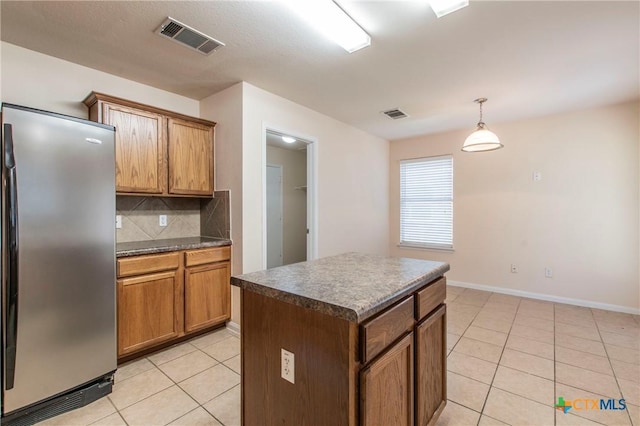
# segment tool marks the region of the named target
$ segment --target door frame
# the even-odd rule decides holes
[[[263,122],[262,129],[262,140],[261,149],[262,158],[261,162],[262,174],[262,268],[266,269],[267,262],[266,207],[266,169],[267,165],[266,154],[266,148],[267,144],[266,139],[268,131],[284,134],[309,142],[307,146],[307,225],[308,229],[307,240],[307,260],[313,260],[317,258],[318,254],[317,197],[317,152],[318,138],[306,135],[299,131],[281,126]]]

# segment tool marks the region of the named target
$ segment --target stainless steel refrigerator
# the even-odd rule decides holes
[[[30,424],[86,404],[110,392],[117,361],[116,345],[115,276],[115,193],[114,128],[81,119],[4,103],[2,107],[2,355],[2,423]]]

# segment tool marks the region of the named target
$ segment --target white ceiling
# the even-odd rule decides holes
[[[372,45],[351,55],[307,26],[283,4],[273,1],[115,1],[37,2],[1,0],[1,37],[4,41],[200,100],[243,80],[388,140],[458,128],[473,128],[479,115],[473,98],[488,97],[484,116],[489,126],[497,122],[538,116],[639,98],[640,29],[640,3],[636,1],[471,1],[471,6],[437,20],[426,1],[339,1],[340,5],[371,35]],[[227,44],[208,57],[157,36],[153,32],[168,15]],[[401,108],[411,117],[394,121],[379,113],[389,108]]]

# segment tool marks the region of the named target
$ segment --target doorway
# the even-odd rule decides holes
[[[270,268],[309,260],[313,258],[311,247],[313,247],[310,226],[313,210],[309,187],[312,165],[311,141],[285,133],[265,128],[265,216],[264,220],[265,238],[265,267]]]
[[[267,164],[266,182],[267,188],[267,268],[271,268],[283,265],[283,194],[282,179],[283,175],[282,171],[283,167],[281,165]]]

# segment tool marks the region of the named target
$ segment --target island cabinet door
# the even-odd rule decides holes
[[[413,425],[414,419],[414,413],[413,409],[414,401],[413,387],[414,381],[414,372],[413,368],[414,358],[413,333],[409,333],[385,353],[360,372],[360,403],[361,425],[366,426],[378,425],[382,426],[391,425]]]
[[[442,305],[416,327],[416,426],[423,426],[434,424],[444,408],[446,403],[446,306]]]

